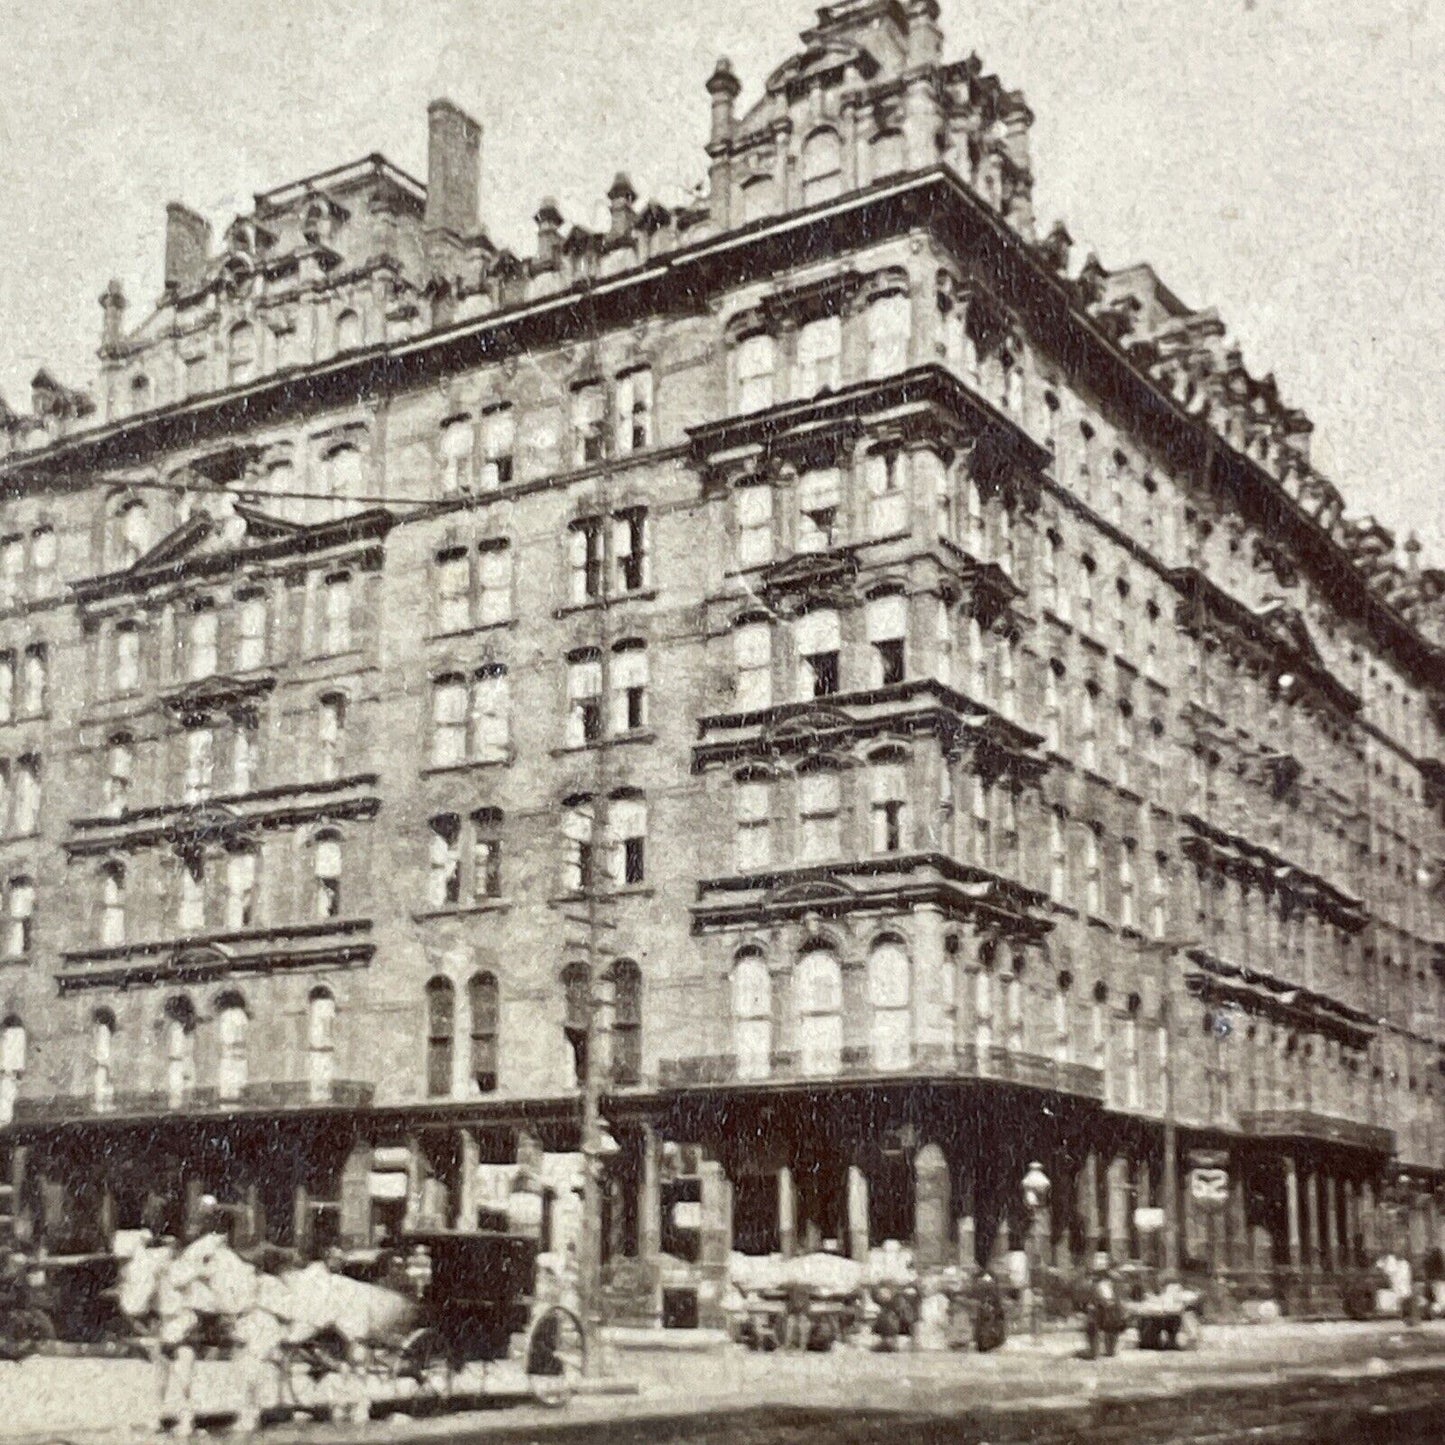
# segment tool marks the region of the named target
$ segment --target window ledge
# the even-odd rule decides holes
[[[658,593],[656,587],[638,590],[621,592],[579,603],[571,604],[555,609],[553,616],[559,620],[571,615],[595,611],[626,602],[651,602],[657,599]]]
[[[1051,608],[1045,607],[1041,609],[1043,617],[1067,633],[1072,633],[1074,629],[1072,624]]]
[[[515,760],[515,750],[509,748],[506,757],[491,759],[470,759],[455,763],[427,765],[420,770],[423,777],[442,776],[467,773],[487,769],[509,767]]]
[[[655,888],[648,884],[637,884],[601,891],[561,894],[548,899],[549,906],[558,907],[585,905],[593,901],[603,905],[630,898],[651,899],[655,894]]]
[[[550,756],[561,757],[579,754],[584,754],[609,747],[652,743],[657,740],[657,733],[650,729],[641,729],[598,739],[580,744],[570,745],[550,750]]]
[[[1091,914],[1084,914],[1084,920],[1088,926],[1111,934],[1115,932],[1114,926],[1107,920],[1097,915]]]
[[[503,899],[490,899],[475,904],[452,906],[416,911],[411,915],[414,922],[421,923],[509,912],[513,904]]]
[[[478,624],[464,628],[445,632],[434,632],[427,635],[426,641],[432,643],[460,640],[480,634],[491,633],[514,629],[518,626],[516,617],[512,617],[494,622]]]

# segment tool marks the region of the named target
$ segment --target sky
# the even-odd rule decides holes
[[[376,150],[424,178],[427,100],[445,94],[484,122],[483,216],[495,241],[530,251],[537,201],[555,194],[569,222],[601,226],[611,177],[626,169],[643,195],[679,205],[706,173],[707,77],[721,54],[734,61],[748,105],[814,14],[801,0],[163,0],[5,0],[0,80],[0,394],[27,405],[29,379],[42,364],[76,385],[93,376],[101,291],[111,275],[122,280],[136,322],[159,295],[164,203],[183,199],[222,227],[259,191]],[[973,52],[1032,105],[1036,208],[1042,228],[1062,217],[1079,245],[1110,269],[1146,259],[1191,307],[1218,307],[1254,373],[1274,372],[1285,400],[1315,419],[1314,460],[1344,490],[1350,510],[1423,537],[1426,563],[1445,566],[1445,346],[1445,91],[1445,7],[1426,0],[942,0],[948,57]]]

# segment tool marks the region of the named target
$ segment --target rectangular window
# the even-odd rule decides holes
[[[240,600],[238,621],[237,666],[239,671],[248,671],[262,667],[266,660],[267,601],[263,594],[247,593]]]
[[[321,837],[314,843],[314,854],[315,913],[319,922],[341,916],[341,843],[336,837]]]
[[[202,932],[205,928],[205,860],[197,855],[182,862],[179,875],[178,928],[185,933]]]
[[[257,875],[257,855],[251,851],[243,851],[227,856],[227,928],[234,931],[248,929],[253,926]]]
[[[592,889],[594,880],[593,809],[590,801],[569,805],[564,818],[565,844],[563,886],[568,893],[585,893]]]
[[[25,716],[34,717],[43,715],[46,709],[48,668],[47,650],[45,644],[31,644],[25,648],[22,687],[22,710]]]
[[[130,797],[134,768],[134,748],[128,737],[119,737],[111,742],[107,757],[107,771],[105,785],[105,801],[107,813],[112,816],[119,816],[125,812]]]
[[[213,676],[217,669],[218,616],[213,607],[201,606],[191,613],[187,650],[188,656],[188,674],[190,680],[199,680]]]
[[[493,490],[510,484],[514,478],[516,443],[516,419],[511,405],[503,404],[485,413],[482,422],[482,459],[481,486],[483,490]]]
[[[457,906],[461,899],[461,858],[460,821],[456,814],[444,814],[431,819],[428,896],[428,903],[431,908],[438,909]]]
[[[8,650],[0,653],[0,722],[10,722],[14,716],[16,672],[16,660],[14,652]]]
[[[324,618],[323,653],[333,656],[349,651],[352,645],[351,590],[351,575],[342,573],[327,577],[324,586]]]
[[[185,735],[186,761],[184,780],[184,800],[188,805],[203,801],[212,796],[214,764],[214,733],[208,726],[188,730]]]
[[[840,689],[839,661],[840,643],[840,627],[837,613],[829,609],[820,609],[805,614],[795,622],[795,635],[800,658],[799,689],[800,701],[835,695]]]
[[[819,552],[829,550],[836,544],[841,493],[841,478],[838,470],[832,468],[806,472],[798,482],[799,517],[797,552]]]
[[[578,747],[600,740],[603,730],[601,660],[594,652],[573,656],[568,662],[568,713],[567,746]]]
[[[648,570],[646,526],[646,511],[639,508],[619,513],[613,520],[614,540],[614,553],[616,564],[618,589],[624,592],[639,591],[648,583]]]
[[[886,377],[907,369],[911,334],[912,309],[909,297],[900,294],[883,297],[873,303],[866,312],[868,343],[868,374],[870,378]]]
[[[866,614],[868,637],[874,653],[873,686],[886,687],[901,683],[905,677],[905,644],[907,628],[907,599],[898,593],[872,599],[867,603]]]
[[[570,563],[571,579],[570,596],[573,605],[581,605],[602,595],[604,570],[603,527],[601,518],[586,518],[573,523],[570,530]]]
[[[473,834],[473,892],[478,899],[495,899],[502,895],[502,814],[498,809],[484,808],[473,813],[471,819]]]
[[[645,649],[637,646],[615,652],[612,660],[611,681],[613,696],[613,728],[616,733],[625,733],[639,730],[647,726],[648,657]]]
[[[771,865],[771,788],[769,782],[757,780],[738,782],[735,794],[736,860],[738,869],[744,873],[763,869]]]
[[[39,818],[41,779],[41,764],[38,758],[31,756],[20,759],[15,780],[14,830],[17,835],[27,836],[37,832]]]
[[[615,442],[617,454],[622,455],[646,449],[652,444],[653,430],[653,374],[648,368],[640,368],[618,376],[615,394]]]
[[[434,766],[452,766],[464,762],[466,755],[466,734],[468,703],[468,689],[463,677],[452,675],[433,682],[432,717],[433,731],[432,762]]]
[[[841,383],[842,328],[839,316],[829,316],[812,321],[801,327],[797,335],[797,345],[794,394],[799,399],[811,398],[826,389],[837,390]]]
[[[320,774],[322,781],[335,781],[343,775],[344,754],[345,698],[337,693],[323,698],[320,703],[317,722]]]
[[[736,388],[739,414],[746,414],[772,407],[775,399],[776,349],[773,338],[765,333],[748,337],[738,344],[735,354]]]
[[[499,664],[491,664],[479,670],[474,678],[471,703],[472,723],[472,757],[479,762],[502,762],[507,760],[510,746],[510,695],[507,669]]]
[[[737,673],[735,695],[737,708],[743,712],[762,711],[772,706],[772,683],[771,626],[763,620],[739,625],[733,633],[734,655]]]
[[[871,844],[875,854],[891,854],[903,851],[905,844],[904,820],[907,792],[905,768],[903,764],[891,763],[870,768],[872,793],[871,804]]]
[[[897,453],[871,455],[866,459],[865,470],[869,503],[869,532],[872,537],[886,537],[905,533],[909,530],[908,511],[908,495],[905,485],[905,465],[903,457]]]
[[[803,774],[798,780],[801,853],[804,861],[813,862],[835,858],[841,850],[840,810],[841,806],[841,790],[839,774],[830,770]]]
[[[437,628],[440,633],[451,633],[466,630],[470,625],[470,566],[467,552],[461,548],[452,548],[437,555],[435,576],[436,584]]]
[[[771,562],[773,558],[773,491],[766,483],[739,487],[735,494],[737,513],[738,539],[738,560],[741,567],[753,567]]]
[[[19,536],[9,536],[0,541],[0,606],[12,606],[18,601],[24,561],[24,539]]]
[[[235,794],[244,794],[250,792],[254,779],[256,743],[256,730],[243,722],[237,722],[232,733],[232,766],[231,791]]]
[[[495,625],[509,620],[512,615],[512,587],[513,571],[511,548],[505,540],[481,543],[478,549],[477,561],[478,573],[478,624],[482,626]]]
[[[7,891],[7,953],[14,958],[29,954],[33,941],[33,920],[35,901],[34,884],[27,878],[11,879]]]
[[[117,693],[128,693],[136,691],[140,686],[140,630],[135,622],[123,621],[117,625],[114,639],[115,651],[114,682]],[[4,682],[0,679],[0,696],[5,693]],[[0,669],[5,665],[0,658]]]
[[[615,798],[609,804],[608,825],[612,841],[612,880],[615,886],[641,885],[645,880],[645,856],[646,810],[644,801],[636,798]]]
[[[605,438],[606,396],[601,382],[591,382],[576,387],[573,392],[571,417],[574,441],[573,459],[576,466],[592,465],[604,459]]]

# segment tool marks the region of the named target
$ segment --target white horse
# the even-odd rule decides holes
[[[287,1363],[287,1348],[329,1335],[337,1347],[325,1357],[336,1370],[339,1395],[332,1408],[358,1424],[370,1417],[370,1406],[363,1369],[377,1344],[392,1343],[403,1337],[417,1309],[412,1301],[391,1290],[346,1279],[319,1263],[270,1275],[241,1259],[220,1235],[208,1235],[179,1252],[169,1246],[138,1249],[123,1265],[118,1295],[121,1311],[148,1331],[158,1372],[157,1429],[172,1397],[176,1397],[174,1434],[185,1436],[194,1430],[194,1409],[191,1397],[197,1344],[220,1329],[240,1369],[243,1397],[237,1420],[239,1430],[256,1430],[264,1398],[275,1398]]]

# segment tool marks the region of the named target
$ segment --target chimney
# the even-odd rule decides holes
[[[428,106],[428,190],[425,215],[426,230],[444,230],[463,238],[474,236],[480,230],[479,211],[480,164],[482,126],[449,100],[437,99]]]
[[[169,294],[183,293],[196,289],[204,279],[209,257],[212,229],[207,219],[180,203],[171,201],[166,208],[167,219],[164,268],[165,291]]]
[[[99,299],[103,314],[101,350],[102,356],[113,356],[118,349],[123,335],[124,315],[127,303],[120,281],[112,278]]]
[[[742,87],[728,58],[721,58],[705,87],[711,99],[711,143],[715,146],[726,144],[732,137],[735,120],[734,106]]]
[[[563,218],[554,198],[546,197],[542,202],[534,219],[538,229],[537,252],[537,265],[544,270],[558,266],[561,252],[561,229]]]
[[[635,217],[634,207],[638,195],[626,173],[618,173],[608,193],[610,213],[610,240],[623,240],[632,233]]]

